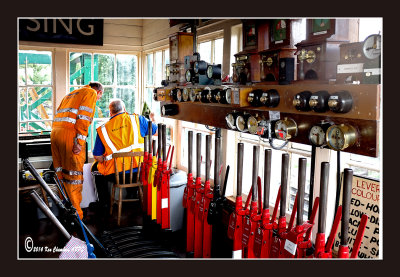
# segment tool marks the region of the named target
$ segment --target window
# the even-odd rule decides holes
[[[160,117],[160,103],[153,100],[153,89],[161,86],[161,81],[165,79],[166,77],[165,73],[166,69],[166,64],[169,64],[169,49],[164,49],[146,54],[145,63],[145,83],[144,100],[149,107],[151,111],[155,113],[156,116]]]
[[[18,119],[19,133],[28,132],[34,132],[51,131],[53,115],[53,80],[52,75],[53,71],[52,56],[52,52],[46,51],[20,50],[18,54],[18,61],[19,65],[18,70],[18,86],[19,96]]]
[[[232,26],[231,29],[231,40],[230,59],[230,64],[235,63],[235,56],[233,56],[241,51],[242,51],[242,41],[243,43],[242,34],[242,24],[237,24],[239,25]],[[229,74],[231,77],[233,73],[233,69],[232,66],[230,66]]]
[[[200,42],[198,45],[198,51],[200,55],[200,59],[206,61],[207,63],[214,64],[221,64],[222,67],[223,49],[223,38],[216,37],[218,38],[209,39],[206,41]]]
[[[125,104],[127,113],[138,113],[139,106],[137,102],[138,97],[137,80],[137,72],[138,64],[136,55],[109,53],[91,53],[69,52],[69,86],[70,92],[86,85],[91,81],[98,81],[102,83],[104,88],[103,97],[97,103],[93,123],[90,128],[87,141],[89,151],[94,145],[94,136],[96,128],[103,122],[109,118],[109,101],[113,98],[119,98],[123,100]]]

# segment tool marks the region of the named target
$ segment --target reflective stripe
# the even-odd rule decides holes
[[[62,121],[68,122],[74,124],[76,123],[76,119],[68,117],[62,117],[60,118],[56,118],[55,117],[54,122],[64,122]]]
[[[79,114],[77,117],[77,119],[86,120],[90,122],[92,121],[92,118],[88,116]]]
[[[80,106],[79,109],[80,110],[86,111],[90,113],[94,112],[92,111],[94,110],[86,106]]]
[[[81,135],[82,134],[77,134],[76,137],[77,139],[86,140],[87,136]]]
[[[58,110],[56,114],[67,112],[71,112],[75,114],[79,113],[78,112],[78,110],[73,108],[67,108],[59,110]]]
[[[91,174],[93,176],[97,176],[104,175],[102,174],[98,171],[92,171]]]
[[[115,146],[110,139],[108,135],[107,131],[105,127],[105,126],[104,124],[101,128],[102,132],[106,142],[109,147],[110,149],[111,147],[112,152],[116,152],[117,150]]]
[[[67,184],[72,184],[74,185],[83,184],[83,180],[72,180],[64,179],[64,182]]]
[[[62,172],[69,175],[83,175],[83,172],[79,171],[67,171],[69,170],[62,169]]]
[[[62,171],[62,167],[57,167],[56,169],[55,167],[55,172],[59,172]]]

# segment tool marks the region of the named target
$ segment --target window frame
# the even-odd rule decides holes
[[[26,84],[21,86],[17,80],[18,96],[18,108],[17,124],[18,134],[31,133],[27,131],[23,132],[20,131],[20,123],[43,122],[52,122],[54,118],[55,113],[57,109],[56,104],[56,99],[55,94],[56,90],[55,57],[55,53],[54,48],[44,47],[38,47],[24,46],[20,45],[18,48],[18,55],[22,51],[36,51],[51,52],[51,85],[36,85],[34,84],[30,85]],[[29,88],[32,87],[51,87],[52,91],[51,101],[52,103],[52,111],[53,119],[31,120],[27,120],[21,121],[20,110],[19,100],[19,96],[20,88]],[[18,71],[19,69],[19,62],[18,64]],[[17,75],[19,78],[19,71]],[[25,72],[26,75],[26,69]]]
[[[199,35],[197,39],[197,52],[200,48],[200,44],[205,43],[211,41],[211,56],[210,54],[211,59],[210,64],[214,64],[215,62],[215,41],[219,39],[225,39],[223,30],[219,30],[221,31],[218,31],[202,35]],[[222,69],[223,63],[221,63],[221,71]],[[202,59],[201,57],[200,55],[200,59]],[[223,56],[223,51],[222,54]]]
[[[107,50],[103,50],[80,48],[67,48],[66,51],[67,76],[66,77],[66,92],[64,96],[70,92],[71,87],[78,88],[83,87],[88,84],[80,85],[70,85],[70,53],[74,52],[77,53],[84,53],[91,54],[91,73],[95,72],[94,71],[94,64],[93,60],[95,54],[110,55],[114,55],[114,74],[113,85],[103,85],[104,88],[112,87],[114,92],[114,90],[119,87],[116,83],[117,73],[116,75],[117,65],[116,67],[117,60],[116,55],[133,55],[137,57],[136,76],[136,85],[132,86],[135,91],[135,101],[137,101],[135,104],[135,113],[138,113],[141,109],[142,105],[142,101],[140,95],[141,80],[140,71],[141,57],[140,52],[134,51],[127,51]],[[94,147],[96,130],[95,128],[96,122],[103,123],[101,122],[106,122],[109,118],[93,118],[93,122],[89,127],[92,133],[91,140],[91,146]],[[91,74],[91,81],[93,81],[94,75],[95,74]],[[88,149],[88,153],[92,154],[92,149]]]

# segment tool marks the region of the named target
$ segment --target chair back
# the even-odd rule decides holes
[[[119,176],[119,172],[117,164],[117,159],[122,159],[122,185],[136,183],[138,183],[138,178],[140,174],[141,165],[143,161],[144,157],[144,153],[145,152],[142,151],[138,152],[121,152],[112,154],[112,158],[114,159],[115,177],[117,185],[121,185]],[[135,157],[139,157],[138,169],[136,177],[136,180],[132,180],[133,176],[133,162]],[[129,162],[130,168],[129,178],[128,182],[126,182],[125,178],[125,164],[128,164]]]

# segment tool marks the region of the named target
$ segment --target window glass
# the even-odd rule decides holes
[[[19,51],[19,72],[20,74],[19,79],[19,83],[22,85],[28,84],[31,85],[52,85],[52,53],[45,51]]]
[[[108,118],[109,116],[109,104],[111,99],[114,98],[113,95],[114,89],[109,87],[105,87],[104,90],[102,98],[96,102],[96,111],[94,117],[97,118]]]
[[[207,63],[211,63],[211,41],[207,41],[209,42],[200,43],[199,46],[200,59],[206,61]]]
[[[161,86],[161,81],[163,76],[162,67],[162,51],[157,51],[155,55],[156,58],[155,63],[155,81],[154,85],[157,87]]]
[[[137,61],[137,57],[133,55],[118,55],[117,53],[117,85],[136,85],[136,75]]]
[[[130,88],[117,88],[116,93],[116,97],[121,99],[124,101],[125,105],[126,111],[131,114],[135,112],[135,93],[134,89]]]
[[[223,56],[223,38],[215,40],[214,55],[214,64],[221,64],[222,66]]]
[[[92,64],[91,54],[83,53],[77,53],[71,52],[70,55],[70,85],[87,85],[92,79],[91,62]]]
[[[153,83],[153,54],[148,54],[147,57],[147,83],[148,85],[152,85]]]
[[[97,80],[104,85],[112,85],[114,82],[114,66],[115,56],[110,54],[109,55],[103,54],[95,54],[94,57],[94,80]]]

